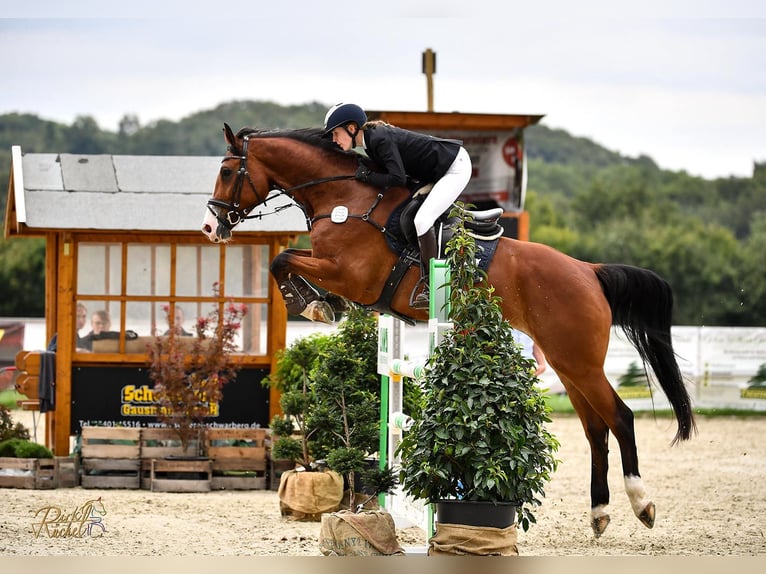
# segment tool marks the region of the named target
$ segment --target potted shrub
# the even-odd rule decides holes
[[[380,381],[377,371],[377,322],[371,312],[353,304],[349,304],[346,318],[323,351],[313,377],[317,406],[311,421],[317,430],[316,447],[317,454],[326,460],[329,467],[345,477],[347,488],[342,511],[321,515],[320,550],[324,555],[391,555],[404,553],[397,541],[394,521],[388,512],[378,509],[377,496],[382,493],[391,493],[396,483],[394,472],[389,468],[380,468],[376,455],[380,444]]]
[[[511,325],[503,319],[499,302],[476,263],[476,244],[460,222],[445,251],[451,271],[450,318],[453,324],[429,359],[422,382],[425,388],[424,408],[403,438],[399,448],[402,458],[401,478],[403,489],[414,498],[424,499],[437,505],[437,533],[429,542],[429,554],[518,554],[515,542],[517,524],[526,531],[535,520],[532,507],[540,505],[545,485],[558,464],[553,454],[558,448],[558,442],[544,427],[550,421],[549,411],[534,374],[534,363],[524,357],[513,338]],[[469,518],[462,522],[452,505],[468,509]],[[480,540],[483,546],[474,547],[464,541],[472,538]],[[484,526],[477,523],[498,513]],[[470,531],[477,528],[482,529],[480,535]]]
[[[363,482],[366,474],[371,480],[378,465],[375,456],[379,447],[380,413],[380,379],[377,373],[377,324],[373,313],[349,302],[346,319],[341,323],[336,333],[330,335],[328,343],[320,354],[320,360],[313,374],[313,388],[318,402],[312,417],[312,426],[316,429],[315,448],[317,457],[327,460],[329,467],[345,476],[349,491],[348,508],[354,509],[359,479]]]
[[[269,452],[270,472],[270,483],[272,491],[277,489],[283,471],[294,469],[297,461],[302,460],[303,453],[301,441],[292,437],[295,428],[291,419],[287,416],[275,415],[270,422],[269,427],[271,431],[271,444]]]
[[[280,472],[278,489],[281,515],[296,520],[319,521],[322,513],[337,510],[343,496],[343,480],[341,475],[316,462],[314,443],[317,430],[313,423],[313,417],[318,405],[314,387],[313,375],[320,360],[320,354],[329,342],[329,335],[315,334],[297,340],[279,354],[275,371],[264,379],[264,385],[280,392],[280,405],[284,416],[275,416],[269,424],[274,436],[271,454],[273,474]],[[298,438],[292,436],[296,430]]]
[[[247,306],[228,303],[222,307],[216,304],[208,315],[197,318],[195,326],[195,336],[191,343],[181,342],[178,330],[172,329],[165,335],[157,335],[153,343],[147,346],[150,379],[154,384],[154,396],[158,406],[158,418],[177,433],[184,451],[188,451],[191,441],[196,440],[196,451],[189,455],[206,457],[204,436],[205,430],[205,420],[214,412],[223,396],[223,386],[236,377],[239,367],[231,358],[236,349],[235,337],[247,312]],[[219,288],[217,281],[213,286],[214,295],[218,296]],[[171,313],[169,305],[163,307],[166,314]]]

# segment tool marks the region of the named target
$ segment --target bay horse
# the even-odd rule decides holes
[[[674,442],[689,439],[696,429],[691,402],[675,358],[670,333],[673,297],[670,285],[653,271],[620,264],[595,264],[577,260],[546,245],[501,237],[488,269],[488,280],[501,300],[504,316],[513,326],[528,334],[542,349],[550,366],[558,375],[581,422],[591,450],[591,527],[598,538],[609,524],[608,437],[610,430],[619,444],[626,493],[636,517],[650,529],[654,524],[655,506],[647,494],[639,469],[632,411],[617,394],[603,372],[612,324],[623,329],[669,400],[678,424]],[[302,313],[316,320],[333,321],[333,300],[322,301],[311,284],[365,306],[376,306],[398,258],[387,242],[389,216],[411,198],[407,188],[378,189],[354,179],[361,155],[344,151],[321,136],[321,130],[258,131],[245,127],[236,134],[225,124],[224,135],[228,150],[222,162],[201,230],[213,242],[229,241],[234,227],[275,194],[287,194],[304,211],[310,231],[311,249],[287,249],[275,258],[270,268],[291,313]],[[388,306],[395,315],[414,321],[427,321],[427,311],[411,308],[408,301],[421,275],[417,264],[405,272]]]

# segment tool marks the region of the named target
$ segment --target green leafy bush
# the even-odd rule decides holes
[[[272,431],[277,437],[272,448],[271,459],[292,459],[307,470],[311,470],[311,463],[314,458],[314,436],[317,431],[311,421],[317,406],[317,399],[314,391],[313,374],[319,362],[322,351],[330,342],[330,335],[318,333],[295,340],[289,347],[278,353],[276,370],[263,380],[264,386],[275,389],[281,394],[279,403],[284,416],[271,418],[270,427]],[[293,430],[297,430],[300,439],[292,438]]]
[[[53,458],[53,454],[49,449],[42,445],[26,439],[14,438],[0,442],[0,457],[25,458]]]

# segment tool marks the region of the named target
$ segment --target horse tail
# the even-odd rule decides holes
[[[650,366],[671,405],[678,423],[678,430],[673,442],[689,439],[696,428],[690,398],[679,369],[673,349],[670,329],[673,304],[673,294],[670,285],[653,271],[627,265],[608,264],[595,266],[595,272],[612,312],[612,324],[621,327],[630,341],[637,350],[645,366]]]

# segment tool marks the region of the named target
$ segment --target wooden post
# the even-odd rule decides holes
[[[286,347],[286,331],[288,315],[281,293],[275,280],[270,275],[269,286],[269,332],[267,352],[271,362],[270,369],[272,373],[276,372],[277,362],[276,352]],[[272,386],[269,390],[269,422],[276,414],[281,414],[280,402],[280,392]],[[287,240],[277,237],[271,242],[269,260],[272,261],[287,245]]]
[[[433,75],[436,71],[436,54],[429,48],[423,52],[422,72],[426,75],[427,85],[427,112],[434,112],[433,99]]]
[[[50,237],[47,252],[50,256],[46,271],[46,317],[49,317],[47,326],[49,340],[53,333],[57,333],[56,370],[56,410],[46,417],[47,437],[46,444],[52,443],[52,450],[56,456],[68,456],[70,446],[71,398],[71,367],[73,351],[75,345],[74,334],[74,274],[75,245],[70,233],[66,233]]]

